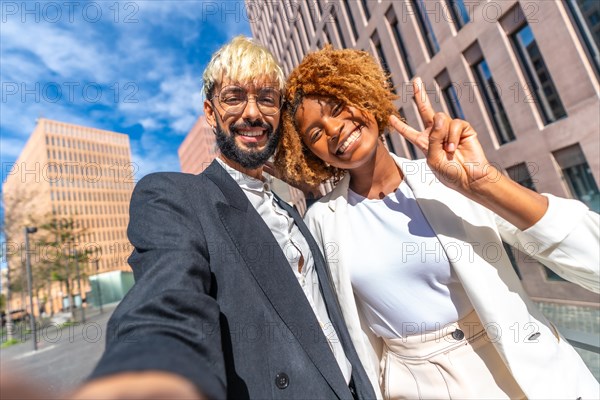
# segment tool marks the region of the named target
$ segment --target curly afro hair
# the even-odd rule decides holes
[[[314,155],[305,145],[295,123],[295,113],[306,96],[319,96],[335,98],[365,113],[369,113],[374,117],[381,136],[387,126],[389,117],[393,114],[397,114],[393,101],[398,98],[392,91],[389,78],[370,54],[363,51],[351,49],[334,50],[329,44],[323,49],[309,54],[290,74],[286,84],[285,105],[282,111],[282,136],[275,158],[275,165],[289,182],[307,184],[314,187],[331,178],[337,181],[344,175],[344,171],[327,164]]]

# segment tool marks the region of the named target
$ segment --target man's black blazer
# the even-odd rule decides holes
[[[211,398],[259,399],[276,398],[316,399],[353,398],[319,324],[277,241],[238,185],[216,161],[201,174],[161,173],[146,176],[136,185],[131,202],[128,236],[135,249],[129,259],[136,282],[109,320],[106,350],[91,378],[127,371],[158,370],[176,373],[194,382],[203,393]],[[285,202],[280,202],[296,220],[312,251],[329,315],[353,368],[353,380],[358,398],[375,398],[374,393],[349,337],[328,277],[328,270],[317,246],[300,217]]]

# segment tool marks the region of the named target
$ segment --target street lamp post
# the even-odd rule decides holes
[[[101,314],[103,314],[103,307],[101,289],[101,283],[99,277],[99,262],[96,258],[95,262],[96,270],[96,280],[98,291],[98,299],[100,311]]]
[[[34,311],[33,302],[32,273],[31,268],[29,248],[29,234],[33,234],[37,232],[37,227],[24,227],[25,239],[26,261],[27,279],[28,291],[29,295],[30,309],[30,327],[33,337],[33,347],[35,352],[37,350],[37,346],[36,327]]]
[[[6,318],[7,336],[7,340],[10,341],[13,339],[13,331],[14,327],[12,319],[11,310],[12,312],[11,305],[11,301],[12,293],[11,289],[10,272],[10,263],[7,263],[6,280],[6,285],[7,289],[6,294]]]
[[[66,266],[65,270],[66,274],[66,284],[67,296],[69,308],[70,319],[74,318],[73,303],[71,293],[70,280],[69,282],[70,276],[70,261],[68,256],[66,256]]]
[[[78,254],[76,249],[74,249],[74,254],[76,270],[77,277],[78,283],[78,288],[81,306],[81,310],[82,320],[81,322],[85,323],[86,322],[85,315],[85,311],[83,305],[83,299],[81,282],[80,269],[79,270]]]

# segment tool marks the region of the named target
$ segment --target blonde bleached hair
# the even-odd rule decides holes
[[[242,83],[264,83],[266,79],[272,85],[283,91],[285,82],[283,71],[269,50],[257,42],[251,39],[240,35],[214,53],[203,74],[204,93],[208,99],[212,97],[215,86],[219,84],[226,78],[235,82]]]
[[[389,77],[370,54],[364,51],[349,49],[335,50],[329,44],[324,49],[308,54],[299,65],[290,74],[286,83],[285,103],[282,116],[282,137],[275,156],[275,167],[281,171],[288,182],[307,184],[314,187],[328,179],[339,180],[346,172],[327,164],[312,153],[304,143],[295,121],[296,112],[304,99],[309,96],[332,98],[342,101],[345,105],[354,107],[363,113],[369,114],[375,119],[380,136],[389,124],[388,119],[392,114],[399,115],[392,102],[399,97],[393,93]]]

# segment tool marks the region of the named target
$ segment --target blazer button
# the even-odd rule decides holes
[[[532,341],[535,340],[541,336],[541,333],[539,332],[537,332],[533,334],[528,337],[528,340]]]
[[[459,329],[456,329],[456,330],[452,332],[452,336],[455,340],[459,341],[463,339],[464,337],[465,336],[463,331]]]
[[[276,386],[280,389],[284,389],[288,387],[289,385],[289,378],[287,374],[283,373],[279,373],[276,375],[275,382]]]

